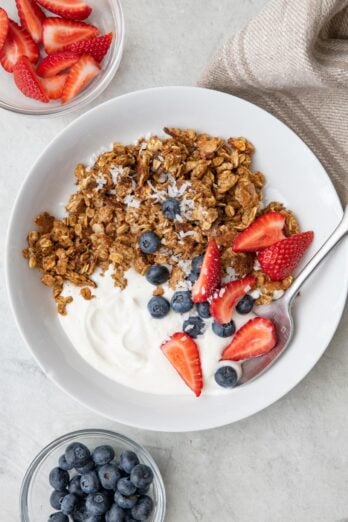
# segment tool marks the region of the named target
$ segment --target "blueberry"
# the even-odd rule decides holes
[[[198,280],[199,274],[198,274],[194,272],[192,270],[186,278],[186,280],[190,281],[193,284]]]
[[[83,518],[83,522],[103,522],[105,521],[105,517],[102,516],[104,515],[87,515],[86,513],[85,518]]]
[[[159,249],[161,243],[160,239],[155,233],[151,231],[148,231],[141,234],[138,241],[140,248],[142,252],[147,254],[151,254],[155,252]]]
[[[203,334],[205,325],[204,321],[199,317],[197,316],[192,316],[194,317],[190,317],[184,321],[183,326],[183,331],[193,338],[197,338],[197,336]]]
[[[76,475],[70,480],[68,488],[69,493],[75,494],[76,495],[80,497],[84,497],[84,493],[81,488],[80,481],[81,478],[80,475]]]
[[[200,255],[193,258],[191,268],[192,272],[199,274],[201,270],[204,258],[204,255]]]
[[[150,488],[150,485],[147,486],[143,488],[137,488],[137,494],[142,495],[143,495],[147,494]]]
[[[108,510],[111,504],[109,498],[107,494],[102,492],[97,493],[88,495],[86,501],[86,509],[89,515],[101,515],[105,514]]]
[[[248,314],[252,310],[254,302],[254,300],[251,295],[247,294],[237,303],[236,310],[239,314]]]
[[[132,469],[130,477],[133,484],[138,488],[144,488],[151,484],[153,480],[153,473],[152,469],[148,466],[143,464],[138,464]]]
[[[126,496],[122,495],[119,491],[116,491],[114,496],[114,500],[117,505],[123,509],[130,509],[135,506],[136,502],[137,502],[138,496],[135,495],[131,496]]]
[[[170,220],[174,220],[178,214],[179,216],[180,214],[180,203],[177,199],[170,197],[163,202],[162,207],[162,212],[165,217],[166,218]]]
[[[210,308],[210,304],[208,301],[204,301],[206,302],[197,303],[196,307],[198,314],[202,319],[206,319],[210,317],[211,317]]]
[[[124,477],[119,480],[117,484],[117,489],[122,495],[126,496],[130,496],[135,494],[136,492],[136,488],[132,482],[131,481],[129,477]]]
[[[64,454],[60,456],[58,462],[58,466],[62,469],[66,471],[72,470],[73,466],[69,466],[67,462]]]
[[[56,490],[59,491],[64,491],[66,488],[69,482],[69,472],[58,467],[54,467],[51,471],[49,475],[49,481],[50,485]]]
[[[163,265],[158,264],[154,264],[147,269],[145,276],[148,282],[154,285],[159,285],[168,281],[169,277],[169,271],[167,267]]]
[[[156,297],[152,297],[148,303],[147,307],[152,317],[157,318],[162,318],[166,316],[169,312],[170,310],[170,304],[167,299],[161,296],[154,296]]]
[[[96,465],[101,466],[107,464],[113,460],[115,456],[115,453],[112,447],[108,445],[104,445],[97,447],[93,452],[92,457]]]
[[[133,508],[131,512],[132,515],[134,519],[138,521],[142,521],[147,520],[150,516],[153,510],[153,501],[150,496],[144,495],[138,499],[138,500],[136,504]]]
[[[68,493],[68,491],[67,490],[61,491],[53,490],[50,497],[50,504],[54,509],[59,510],[61,509],[61,504],[63,499]]]
[[[218,385],[226,388],[235,386],[238,380],[238,375],[236,371],[233,367],[229,366],[221,366],[215,373],[215,380]]]
[[[191,292],[189,291],[178,291],[173,294],[171,301],[171,306],[174,311],[179,313],[183,313],[187,312],[192,309],[193,305],[193,302],[191,296]]]
[[[94,470],[81,475],[80,481],[80,485],[83,492],[87,494],[96,493],[100,488],[100,483],[98,477],[98,476],[95,470]]]
[[[119,468],[123,470],[128,474],[130,474],[132,470],[135,466],[139,464],[139,460],[138,457],[135,452],[128,450],[126,450],[121,453],[120,457]]]
[[[78,503],[78,497],[73,494],[69,494],[64,497],[61,503],[61,511],[66,515],[72,514],[75,508],[77,507]]]
[[[93,470],[94,468],[95,470],[95,464],[92,459],[91,461],[90,459],[84,466],[78,467],[75,468],[78,473],[81,474],[81,475]]]
[[[127,512],[126,510],[125,514],[126,512],[125,518],[125,522],[136,522],[134,518],[132,517],[131,512],[132,511]]]
[[[117,482],[121,479],[121,473],[115,464],[105,464],[98,469],[98,474],[100,482],[103,488],[110,490],[115,490]]]
[[[236,329],[235,324],[233,320],[232,319],[229,323],[221,324],[218,323],[214,321],[212,324],[212,328],[215,334],[219,336],[220,337],[228,337],[233,335]]]
[[[75,467],[81,467],[85,465],[90,459],[90,451],[85,445],[78,442],[74,442],[67,447],[65,451],[65,458],[68,466]]]
[[[124,522],[125,520],[125,511],[116,504],[113,504],[110,509],[105,515],[105,522]]]
[[[60,512],[58,512],[51,514],[49,517],[48,522],[69,522],[68,516]]]

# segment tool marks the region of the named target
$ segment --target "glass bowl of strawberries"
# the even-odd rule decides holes
[[[86,105],[102,93],[114,77],[122,57],[124,42],[124,20],[122,7],[119,0],[2,0],[0,8],[0,107],[15,112],[29,115],[46,116],[70,112]]]

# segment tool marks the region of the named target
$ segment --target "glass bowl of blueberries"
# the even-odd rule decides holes
[[[64,435],[49,444],[38,454],[29,467],[23,480],[20,498],[21,522],[71,522],[135,522],[139,521],[164,522],[166,507],[166,498],[164,484],[159,470],[154,460],[147,450],[125,436],[107,430],[97,429],[86,429]]]

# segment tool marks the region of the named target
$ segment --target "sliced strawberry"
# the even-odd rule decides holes
[[[2,8],[0,6],[0,52],[6,40],[6,39],[9,27],[9,20],[6,11]]]
[[[34,63],[38,60],[39,54],[39,49],[26,30],[11,20],[9,20],[9,27],[6,41],[0,53],[0,61],[5,70],[9,72],[13,72],[14,67],[21,56],[27,56],[32,63]]]
[[[199,350],[194,340],[190,336],[183,332],[177,332],[172,335],[169,340],[165,342],[161,345],[161,349],[170,362],[185,382],[191,389],[197,397],[200,396],[203,386],[203,381]]]
[[[276,346],[277,342],[277,338],[274,324],[269,320],[261,317],[257,317],[250,320],[237,331],[229,344],[224,350],[222,356],[222,360],[230,360],[237,361],[259,356],[268,352]]]
[[[64,87],[61,99],[62,99],[62,103],[66,103],[73,98],[99,74],[100,68],[98,64],[92,56],[86,55],[82,55],[78,62],[73,65],[68,75],[67,81]]]
[[[238,280],[230,282],[214,293],[210,307],[211,314],[218,323],[223,324],[229,323],[232,319],[235,307],[238,302],[251,288],[255,283],[256,280],[254,276],[248,276]]]
[[[68,45],[99,35],[99,29],[96,27],[86,23],[58,18],[47,18],[43,24],[43,43],[46,53],[49,54],[64,50]]]
[[[49,99],[53,100],[60,99],[62,95],[63,89],[67,79],[69,73],[64,73],[66,74],[61,74],[56,76],[45,78],[40,79],[40,82],[45,92]]]
[[[80,59],[80,55],[74,52],[70,51],[63,51],[46,56],[38,65],[37,70],[38,75],[44,78],[52,77],[69,68],[74,64]]]
[[[285,217],[281,214],[277,212],[271,212],[266,214],[265,214],[257,219],[247,228],[239,234],[237,236],[234,241],[232,248],[234,252],[255,252],[271,245],[285,238],[283,231],[285,221]]]
[[[40,43],[42,40],[42,24],[46,18],[43,12],[37,4],[32,0],[16,0],[16,4],[20,21],[22,26],[28,31],[32,38],[36,43]]]
[[[276,281],[282,280],[292,274],[294,270],[297,266],[305,252],[313,240],[314,234],[311,230],[307,232],[300,233],[284,239],[273,245],[259,252],[257,257],[263,271],[269,276],[271,280]]]
[[[195,283],[192,289],[192,298],[193,302],[197,303],[206,301],[209,298],[220,283],[221,275],[221,269],[220,254],[218,246],[215,240],[213,239],[209,241],[198,280]]]
[[[88,17],[92,13],[92,8],[82,1],[78,0],[36,0],[39,4],[51,12],[66,19],[78,20],[82,20]]]
[[[70,45],[65,48],[66,51],[71,51],[75,52],[79,54],[89,54],[94,57],[96,61],[101,62],[106,54],[111,44],[113,36],[113,33],[109,33],[98,37],[93,37]]]
[[[45,103],[49,103],[49,99],[40,83],[33,66],[29,60],[27,56],[21,56],[17,62],[14,68],[13,75],[14,73],[14,80],[17,86],[25,96],[38,100]]]

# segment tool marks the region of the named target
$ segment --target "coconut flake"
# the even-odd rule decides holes
[[[254,290],[249,294],[253,299],[257,299],[261,296],[261,292],[260,289],[256,289]]]
[[[280,289],[279,290],[275,290],[273,293],[273,299],[276,300],[280,298],[284,295],[284,290]]]
[[[115,186],[117,184],[120,176],[124,172],[124,168],[121,166],[112,166],[109,170],[110,173],[112,177],[112,180]]]
[[[128,195],[124,198],[124,202],[128,207],[133,208],[139,208],[141,203],[139,199],[138,199],[133,195]]]

